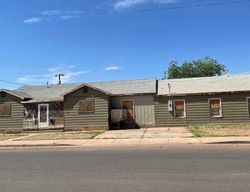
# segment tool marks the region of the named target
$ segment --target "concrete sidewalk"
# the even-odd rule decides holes
[[[143,138],[121,139],[96,139],[74,140],[44,140],[22,141],[17,141],[13,140],[9,141],[0,141],[0,148],[9,147],[14,147],[12,148],[21,147],[53,147],[51,146],[58,147],[80,147],[87,148],[96,147],[101,148],[124,147],[150,147],[148,146],[162,147],[174,144],[250,144],[250,137],[219,137],[215,138]]]
[[[58,147],[81,147],[85,148],[92,147],[104,148],[119,147],[144,147],[153,146],[160,147],[167,146],[173,144],[250,144],[250,137],[224,137],[202,138],[194,138],[187,128],[183,127],[173,128],[162,127],[160,128],[156,128],[121,130],[107,131],[97,136],[93,139],[89,139],[51,140],[26,140],[24,139],[40,133],[31,134],[28,136],[23,136],[19,138],[15,138],[3,141],[0,141],[0,147],[49,147],[53,146]]]

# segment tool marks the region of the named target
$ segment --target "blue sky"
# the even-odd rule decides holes
[[[250,0],[242,3],[227,4],[237,0],[207,0],[201,1],[195,0],[62,0],[1,0],[0,15],[0,80],[16,82],[17,84],[0,81],[0,88],[14,88],[24,84],[38,84],[55,83],[54,73],[65,73],[66,75],[63,79],[63,83],[115,80],[122,79],[161,78],[170,61],[175,60],[180,61],[196,59],[206,56],[211,56],[227,66],[231,74],[250,73]],[[193,5],[219,3],[219,6],[202,6],[198,7]]]

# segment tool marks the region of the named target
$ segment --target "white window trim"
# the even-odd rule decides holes
[[[246,101],[247,107],[248,116],[250,116],[250,114],[249,107],[250,107],[248,99],[249,101],[250,99],[250,97],[246,97]]]
[[[174,107],[173,105],[174,109],[174,117],[177,118],[182,118],[180,119],[185,118],[186,118],[186,104],[185,99],[174,99],[173,102]],[[184,101],[184,116],[180,117],[176,117],[176,113],[175,104],[176,101]]]
[[[211,118],[219,118],[223,117],[223,112],[222,103],[222,99],[220,98],[210,98],[208,99],[209,109],[209,113]],[[210,101],[212,100],[219,100],[220,102],[220,115],[212,116],[211,113],[211,108]]]

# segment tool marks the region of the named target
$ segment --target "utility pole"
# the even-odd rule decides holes
[[[60,74],[56,74],[55,77],[58,77],[58,84],[61,85],[61,77],[62,77],[66,74],[64,74],[58,73]]]

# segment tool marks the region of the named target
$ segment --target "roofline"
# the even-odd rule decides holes
[[[161,79],[157,80],[160,82],[169,81],[182,81],[193,80],[208,79],[216,79],[229,78],[233,78],[246,77],[250,77],[250,74],[242,74],[236,75],[238,74],[231,74],[233,75],[225,76],[223,75],[219,76],[215,76],[199,77],[194,77],[182,78],[166,79]]]
[[[130,93],[126,94],[114,94],[111,96],[135,96],[139,95],[137,96],[144,95],[156,95],[156,92],[149,92],[147,93],[134,93],[128,94]]]
[[[157,78],[140,78],[142,79],[139,78],[137,79],[131,79],[117,80],[103,81],[98,81],[88,82],[85,84],[93,84],[100,83],[100,84],[104,83],[108,83],[121,82],[136,81],[146,81],[153,80],[157,80]]]
[[[80,89],[84,87],[88,87],[95,90],[103,93],[107,95],[114,95],[112,93],[104,91],[105,90],[100,89],[85,83],[84,83],[79,86],[73,89],[68,92],[64,93],[62,96],[64,97],[69,94]]]
[[[0,92],[4,92],[14,96],[21,99],[22,100],[26,99],[24,98],[26,97],[22,97],[18,95],[13,93],[13,92],[3,89],[0,89]]]
[[[250,91],[250,90],[246,90],[242,91],[229,91],[213,92],[208,92],[192,93],[184,93],[180,94],[182,93],[178,94],[173,93],[169,94],[157,94],[157,96],[188,96],[203,95],[211,95],[218,94],[222,94],[229,93],[227,94],[232,93],[230,94],[235,93],[249,93]]]
[[[56,100],[45,100],[35,101],[37,100],[33,101],[31,100],[27,101],[23,101],[20,103],[25,104],[40,103],[45,103],[60,102],[64,102],[64,100],[60,99]]]

